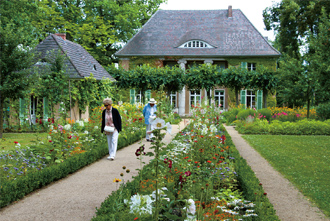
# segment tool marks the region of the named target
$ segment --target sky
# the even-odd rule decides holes
[[[268,39],[273,41],[275,38],[273,31],[266,31],[265,26],[263,22],[263,18],[262,14],[264,9],[267,7],[271,7],[274,3],[282,1],[280,0],[167,0],[167,3],[163,3],[160,5],[160,9],[167,10],[207,10],[224,9],[228,9],[228,6],[231,5],[233,9],[240,9],[255,27],[262,35],[268,37]]]

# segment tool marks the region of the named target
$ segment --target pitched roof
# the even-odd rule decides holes
[[[117,57],[140,56],[183,56],[216,57],[241,56],[271,56],[275,57],[280,56],[280,52],[273,48],[239,9],[232,9],[232,17],[228,17],[228,10],[158,10],[142,28],[121,50],[116,53]],[[181,45],[190,40],[201,40],[215,47],[213,48],[177,48]]]
[[[70,78],[80,78],[89,77],[91,73],[97,80],[101,80],[103,78],[108,78],[114,81],[114,78],[94,59],[82,46],[78,44],[62,38],[54,34],[51,34],[38,44],[36,48],[38,52],[41,52],[41,58],[45,58],[47,51],[56,50],[60,50],[67,55],[67,59],[65,59],[64,63],[67,72],[70,76]]]

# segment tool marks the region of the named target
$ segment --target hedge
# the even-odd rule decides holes
[[[27,173],[25,176],[19,177],[14,180],[9,180],[1,181],[0,196],[0,208],[4,207],[15,201],[16,201],[22,198],[26,195],[32,192],[53,182],[63,178],[92,163],[100,159],[108,154],[108,149],[106,143],[106,139],[104,139],[101,145],[89,151],[79,154],[73,156],[67,159],[62,163],[50,166],[36,172]],[[144,129],[141,129],[133,134],[128,132],[127,138],[119,136],[118,143],[118,150],[131,144],[141,139],[144,133]]]

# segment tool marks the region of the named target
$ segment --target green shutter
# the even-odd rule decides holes
[[[247,70],[247,62],[241,62],[241,66],[242,68],[246,68]]]
[[[49,116],[49,102],[48,98],[43,98],[43,118],[44,120],[48,120]]]
[[[145,103],[149,101],[151,97],[151,90],[147,90],[146,92],[145,90],[145,99],[146,99]]]
[[[263,97],[263,92],[260,90],[258,90],[257,93],[257,109],[262,109]]]
[[[25,116],[25,100],[21,98],[19,98],[19,116],[20,120],[23,120]]]
[[[241,100],[241,102],[240,103],[244,105],[246,108],[246,90],[241,90],[240,96]]]
[[[135,103],[135,89],[130,89],[130,103],[133,104]]]

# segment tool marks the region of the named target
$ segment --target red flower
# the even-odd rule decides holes
[[[190,173],[192,172],[189,171],[185,172],[186,177],[187,176],[190,176],[192,174]]]
[[[135,218],[133,219],[136,220],[139,218],[137,217]]]
[[[18,142],[16,141],[13,142],[16,144],[18,144]]]
[[[267,195],[267,193],[263,193],[263,195]]]
[[[221,137],[222,141],[223,145],[226,139],[225,135],[222,135]]]
[[[213,162],[209,160],[206,162],[211,163]]]
[[[52,141],[53,140],[49,140],[50,144]]]
[[[188,159],[190,157],[186,156],[188,157],[184,157],[184,159]]]
[[[196,165],[198,162],[199,161],[195,161]]]
[[[169,160],[169,168],[172,168],[172,162],[173,161]]]
[[[71,139],[72,138],[71,134],[69,137],[68,135],[68,139]]]

